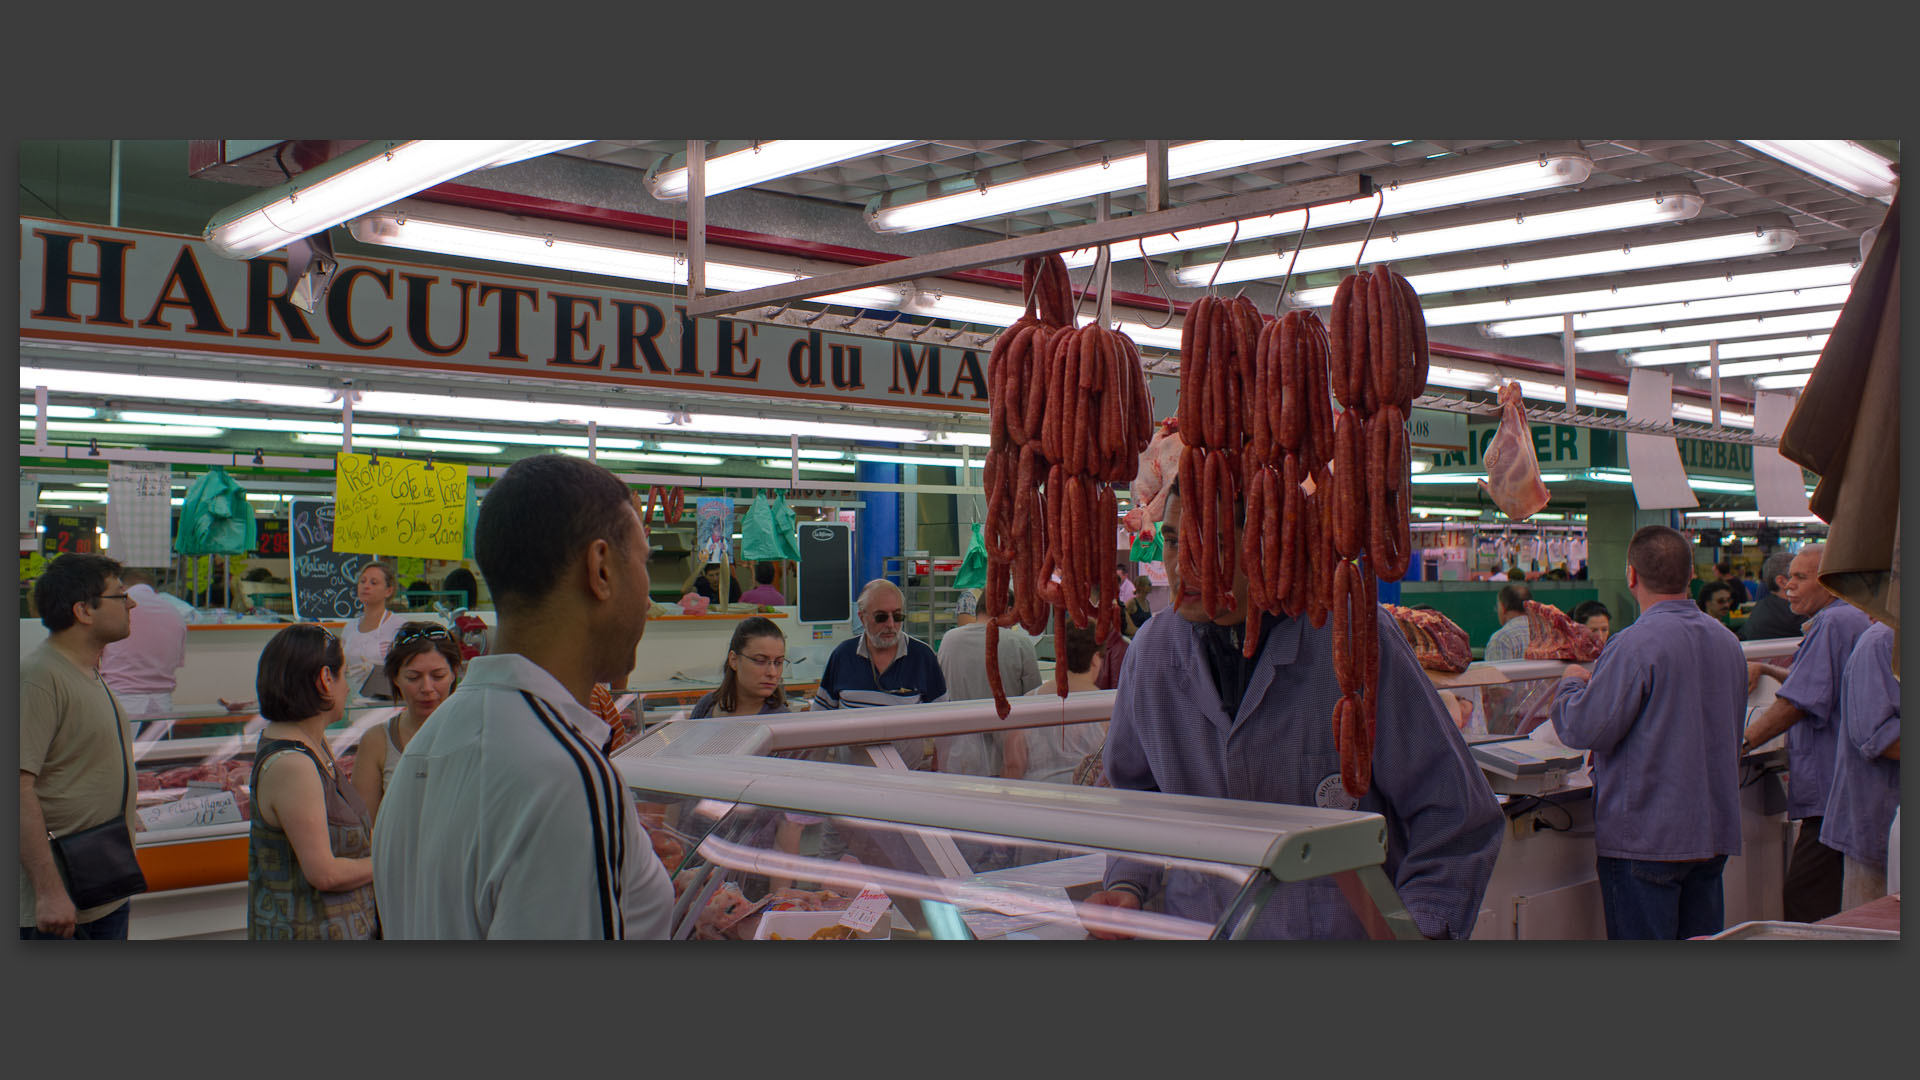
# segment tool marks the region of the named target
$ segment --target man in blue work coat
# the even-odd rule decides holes
[[[1662,525],[1637,530],[1628,547],[1627,585],[1642,613],[1634,623],[1609,639],[1591,674],[1577,665],[1568,666],[1550,713],[1557,735],[1567,747],[1593,750],[1596,867],[1609,939],[1682,939],[1716,933],[1724,928],[1723,871],[1728,856],[1740,854],[1738,742],[1745,711],[1747,670],[1737,636],[1689,600],[1688,587],[1693,574],[1691,546],[1684,534]]]

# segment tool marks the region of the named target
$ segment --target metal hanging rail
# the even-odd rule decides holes
[[[1746,445],[1776,447],[1778,439],[1737,429],[1685,422],[1661,424],[1628,420],[1623,416],[1563,407],[1556,409],[1528,407],[1528,421],[1594,429],[1680,438],[1691,438]],[[1498,407],[1492,403],[1434,394],[1424,394],[1414,399],[1413,406],[1492,419],[1498,417]]]

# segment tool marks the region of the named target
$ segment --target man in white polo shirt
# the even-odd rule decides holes
[[[613,732],[588,706],[594,683],[607,683],[631,671],[648,609],[648,541],[625,484],[604,468],[581,459],[550,453],[517,461],[484,495],[476,528],[475,555],[499,614],[493,650],[470,661],[461,683],[408,744],[382,801],[373,837],[374,877],[383,933],[389,939],[585,938],[666,938],[674,892],[627,791],[605,753]]]

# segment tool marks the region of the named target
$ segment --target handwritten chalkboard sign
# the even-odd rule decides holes
[[[323,621],[343,620],[357,616],[360,607],[356,593],[357,576],[368,557],[351,553],[336,552],[333,548],[335,504],[329,500],[295,498],[291,505],[291,547],[293,559],[293,600],[296,619]]]
[[[829,623],[851,619],[853,608],[852,573],[852,527],[846,524],[835,522],[801,522],[799,528],[798,621],[805,623]]]
[[[336,509],[333,544],[336,551],[455,560],[463,558],[468,477],[465,465],[341,453],[336,455]]]

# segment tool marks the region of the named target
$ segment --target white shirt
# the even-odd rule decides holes
[[[938,661],[947,685],[947,700],[973,700],[990,698],[993,694],[987,676],[985,652],[986,621],[977,621],[945,631],[938,650]],[[999,733],[975,733],[935,738],[940,772],[995,777],[1002,773],[1003,755]],[[997,658],[1000,667],[1003,689],[1010,698],[1025,695],[1041,684],[1035,644],[1021,627],[1002,627]]]
[[[476,656],[460,684],[408,744],[382,801],[373,836],[374,877],[383,933],[387,939],[589,938],[666,938],[674,890],[639,821],[633,801],[602,749],[611,733],[607,724],[575,701],[550,673],[519,654]]]
[[[396,612],[386,611],[380,624],[372,631],[360,631],[360,617],[351,618],[347,623],[341,636],[345,665],[345,674],[349,691],[361,701],[361,688],[375,669],[382,666],[394,639],[405,620]]]
[[[98,670],[114,693],[125,695],[170,695],[176,687],[176,673],[186,662],[187,624],[175,607],[163,602],[151,585],[139,584],[125,590],[135,604],[129,616],[131,630],[127,638],[108,644],[102,654]]]

